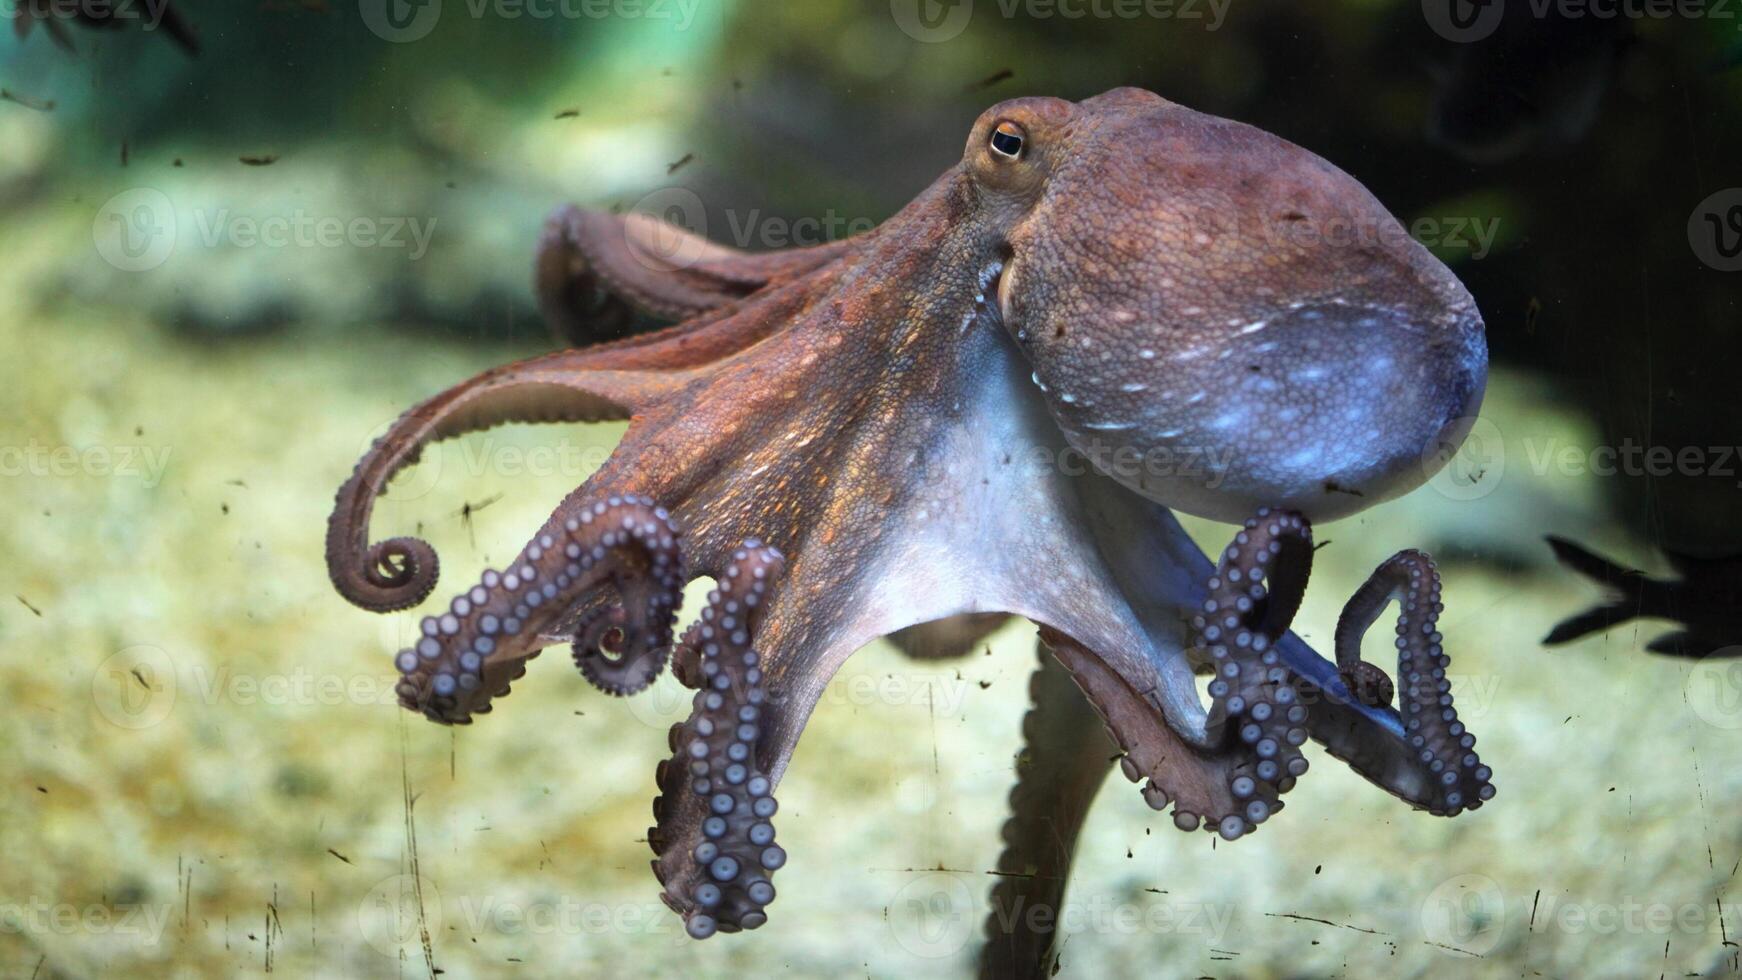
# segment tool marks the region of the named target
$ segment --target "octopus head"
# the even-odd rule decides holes
[[[1357,180],[1302,148],[1252,127],[1194,112],[1146,92],[1125,88],[1080,103],[1024,98],[996,105],[981,117],[971,134],[961,173],[982,246],[1000,262],[995,308],[1029,361],[1053,417],[1073,446],[1099,468],[1139,493],[1189,514],[1236,521],[1263,505],[1294,509],[1318,521],[1341,517],[1414,488],[1430,477],[1462,443],[1483,395],[1487,359],[1482,320],[1468,292]]]

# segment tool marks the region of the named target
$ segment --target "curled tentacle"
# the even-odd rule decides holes
[[[1308,713],[1274,645],[1287,631],[1304,594],[1312,557],[1311,529],[1299,514],[1265,509],[1248,521],[1225,551],[1215,576],[1208,583],[1210,595],[1193,621],[1199,648],[1208,651],[1217,677],[1209,683],[1213,717],[1220,715],[1252,755],[1249,766],[1231,776],[1230,792],[1243,805],[1243,812],[1225,815],[1216,829],[1229,841],[1254,828],[1281,805],[1278,799],[1308,767],[1300,748],[1308,738]],[[1266,576],[1276,588],[1273,594],[1265,588]]]
[[[644,642],[631,649],[626,646],[631,634],[625,629],[629,618],[624,603],[612,603],[587,610],[576,623],[572,653],[573,659],[581,674],[595,687],[613,696],[625,696],[637,693],[653,682],[664,668],[670,651],[664,646],[649,646]]]
[[[1345,606],[1335,633],[1336,657],[1345,682],[1358,696],[1391,699],[1391,685],[1380,669],[1361,660],[1361,644],[1366,632],[1393,599],[1401,603],[1396,628],[1399,657],[1399,711],[1407,741],[1419,764],[1432,774],[1439,796],[1428,808],[1435,814],[1453,816],[1465,809],[1476,809],[1495,794],[1490,771],[1474,751],[1475,738],[1458,719],[1446,674],[1451,659],[1444,652],[1436,621],[1442,610],[1440,577],[1431,558],[1423,552],[1406,549],[1381,564]]]
[[[1293,512],[1263,510],[1243,528],[1223,554],[1191,626],[1217,674],[1210,684],[1210,718],[1226,734],[1221,745],[1207,748],[1186,742],[1167,724],[1154,689],[1141,689],[1109,667],[1103,658],[1056,630],[1043,628],[1042,637],[1087,695],[1122,751],[1121,768],[1130,780],[1143,783],[1144,799],[1158,811],[1173,805],[1175,825],[1189,831],[1204,824],[1231,840],[1247,833],[1282,806],[1281,796],[1308,767],[1300,748],[1314,731],[1332,753],[1416,805],[1447,816],[1478,807],[1494,794],[1489,771],[1473,751],[1474,741],[1454,711],[1436,617],[1441,610],[1438,574],[1425,554],[1405,550],[1383,564],[1349,602],[1336,629],[1338,670],[1313,679],[1294,674],[1303,661],[1286,648],[1299,640],[1286,634],[1311,572],[1312,544],[1308,522]],[[1397,629],[1400,658],[1400,739],[1395,755],[1375,751],[1378,744],[1349,739],[1351,700],[1384,712],[1392,686],[1381,670],[1359,659],[1362,636],[1393,598],[1402,603]],[[1301,684],[1311,684],[1315,705],[1310,709],[1301,694]]]
[[[657,672],[671,643],[673,623],[685,578],[678,531],[669,514],[647,497],[616,497],[559,509],[507,571],[487,570],[476,585],[453,599],[447,612],[423,619],[418,644],[397,654],[394,662],[403,676],[397,686],[401,705],[445,724],[467,724],[474,713],[487,713],[492,698],[502,695],[543,643],[541,632],[572,605],[603,585],[613,585],[622,599],[613,628],[621,632],[622,663]]]
[[[433,547],[420,538],[401,536],[366,545],[365,557],[352,574],[346,576],[340,590],[357,605],[378,612],[391,612],[409,608],[422,602],[433,592],[439,577],[439,558]],[[341,580],[335,575],[334,581],[337,586]]]
[[[658,856],[653,863],[666,903],[685,918],[687,933],[696,938],[762,926],[775,892],[769,878],[785,863],[786,853],[774,842],[772,780],[758,767],[757,752],[766,697],[760,656],[751,645],[765,607],[768,588],[785,564],[780,551],[752,540],[733,553],[701,617],[682,640],[700,682],[691,717],[670,730],[674,758],[659,765],[658,780],[663,795],[653,803],[657,826],[649,830],[649,841]],[[701,806],[707,810],[696,835],[669,834],[680,809]]]
[[[368,532],[374,505],[397,473],[416,462],[425,447],[440,440],[510,422],[588,422],[627,419],[669,398],[732,353],[756,344],[799,312],[831,279],[824,270],[761,296],[755,310],[722,309],[672,328],[582,350],[559,352],[484,372],[408,410],[373,444],[338,491],[326,538],[326,559],[333,586],[356,606],[382,613],[408,608],[424,600],[436,586],[438,569],[434,549],[416,538],[396,538],[371,545]]]
[[[438,581],[437,552],[421,538],[399,537],[371,544],[367,533],[374,504],[398,472],[418,461],[425,446],[449,437],[511,421],[600,421],[624,417],[640,398],[659,386],[654,378],[632,372],[603,372],[579,382],[574,374],[582,356],[565,352],[486,372],[409,410],[371,446],[337,494],[326,540],[328,571],[335,588],[355,605],[380,613],[413,607],[429,596]]]

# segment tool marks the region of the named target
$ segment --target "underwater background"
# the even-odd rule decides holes
[[[1278,133],[1354,174],[1464,281],[1483,308],[1494,367],[1480,423],[1457,461],[1410,496],[1320,528],[1315,578],[1295,629],[1323,649],[1345,597],[1385,555],[1421,546],[1440,561],[1460,716],[1480,735],[1500,796],[1456,821],[1416,813],[1318,751],[1285,816],[1235,845],[1177,832],[1122,779],[1108,779],[1077,848],[1059,976],[1725,976],[1740,973],[1733,902],[1742,835],[1742,635],[1679,658],[1642,649],[1675,625],[1638,620],[1553,648],[1542,638],[1602,594],[1556,561],[1543,536],[1561,536],[1657,576],[1742,553],[1742,309],[1742,4],[1477,4],[1471,28],[1431,1],[806,0],[360,0],[180,1],[198,56],[167,31],[64,23],[0,37],[0,505],[0,975],[26,977],[744,975],[944,977],[971,974],[1035,656],[1033,626],[1012,622],[966,660],[917,662],[882,641],[857,654],[828,689],[781,784],[787,866],[767,927],[698,944],[660,902],[645,841],[654,771],[690,695],[667,674],[647,697],[610,699],[553,656],[535,662],[512,707],[465,729],[442,729],[394,706],[392,654],[416,635],[417,613],[365,614],[332,591],[321,550],[334,492],[370,443],[406,407],[482,369],[552,349],[529,287],[541,220],[560,203],[626,209],[673,200],[692,229],[751,251],[817,243],[873,228],[954,163],[978,112],[1017,94],[1082,98],[1125,84]],[[377,507],[377,533],[418,531],[463,571],[501,562],[606,455],[622,425],[502,428],[435,446]],[[1188,520],[1198,541],[1214,548],[1230,528]],[[0,0],[0,13],[23,18],[35,0]]]

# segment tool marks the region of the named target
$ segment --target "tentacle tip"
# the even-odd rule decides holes
[[[342,555],[328,551],[329,576],[337,591],[353,604],[370,611],[384,613],[401,611],[419,605],[433,593],[439,581],[440,567],[438,555],[428,543],[416,538],[399,537],[371,544],[355,565]]]

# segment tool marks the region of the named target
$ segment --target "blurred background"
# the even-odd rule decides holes
[[[1482,420],[1458,461],[1413,495],[1329,527],[1299,631],[1324,650],[1342,600],[1391,551],[1422,546],[1441,560],[1459,706],[1501,788],[1493,804],[1451,822],[1412,812],[1319,752],[1285,815],[1236,846],[1178,833],[1122,780],[1109,780],[1079,847],[1060,976],[1721,976],[1739,972],[1732,894],[1742,853],[1742,636],[1736,636],[1742,553],[1742,401],[1735,394],[1742,310],[1742,5],[1428,0],[806,0],[286,0],[122,3],[104,25],[56,14],[44,0],[0,0],[18,35],[0,37],[0,600],[0,972],[7,976],[540,976],[593,974],[959,976],[971,973],[1034,654],[1032,627],[1012,624],[966,661],[912,662],[881,642],[855,656],[825,696],[781,787],[788,866],[766,928],[695,944],[659,902],[644,840],[656,764],[689,696],[667,675],[650,695],[617,702],[548,657],[505,709],[469,730],[443,730],[393,707],[391,655],[415,632],[416,613],[377,617],[351,608],[328,585],[320,551],[333,493],[371,440],[410,404],[487,367],[551,349],[530,295],[531,259],[543,216],[564,202],[621,210],[675,198],[693,230],[752,251],[816,243],[874,227],[954,163],[979,111],[1018,94],[1084,98],[1125,84],[1262,127],[1314,150],[1359,178],[1469,285],[1484,311],[1495,368]],[[461,572],[501,560],[604,458],[620,427],[499,429],[432,450],[377,508],[376,535],[418,530]],[[1624,622],[1550,649],[1541,643],[1554,624],[1605,600],[1597,585],[1556,563],[1543,535],[1556,534],[1682,586],[1622,599],[1687,621]],[[1214,548],[1231,529],[1191,525]]]

